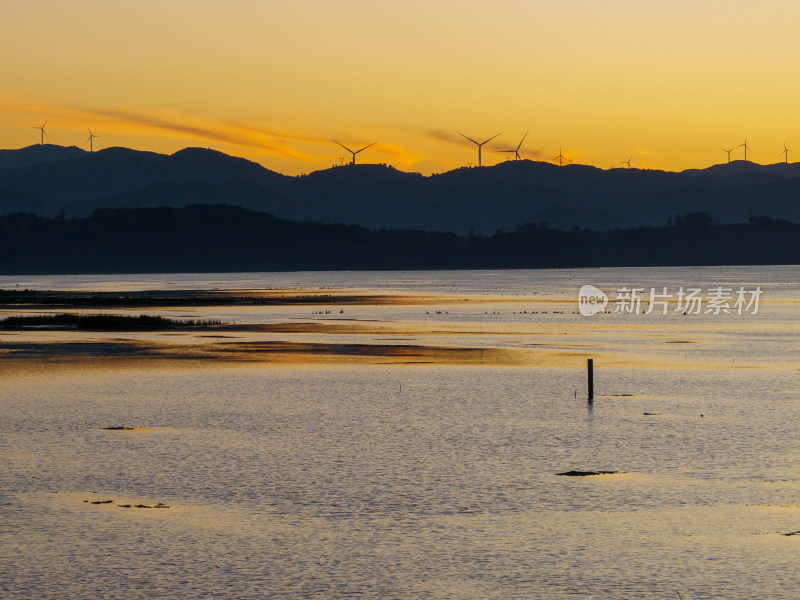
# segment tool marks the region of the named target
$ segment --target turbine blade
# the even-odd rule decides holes
[[[467,139],[473,143],[477,145],[481,145],[478,142],[467,136],[463,134],[460,133],[458,134]]]
[[[353,153],[353,151],[347,147],[335,140],[331,139],[333,142],[345,149],[349,152]]]
[[[486,143],[502,134],[500,133],[499,133],[495,135],[481,143],[480,145],[486,144]]]
[[[379,142],[374,142],[356,151],[356,154],[374,145]]]
[[[529,132],[528,130],[525,135],[523,137],[516,149],[518,151],[525,139]]]

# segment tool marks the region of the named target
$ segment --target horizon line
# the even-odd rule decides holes
[[[701,171],[718,166],[723,167],[737,163],[746,163],[761,167],[769,167],[779,165],[800,165],[800,161],[793,162],[780,161],[773,163],[758,163],[752,160],[737,159],[727,162],[714,163],[705,167],[691,167],[680,170],[670,170],[666,169],[633,167],[628,168],[618,167],[604,168],[593,164],[572,162],[563,166],[559,166],[548,160],[539,160],[528,158],[522,158],[518,160],[504,160],[492,165],[478,167],[474,165],[463,165],[446,171],[434,172],[428,175],[415,171],[404,171],[387,163],[333,164],[329,167],[325,167],[295,175],[285,173],[272,169],[261,162],[205,146],[186,146],[171,153],[131,148],[126,146],[111,146],[92,152],[76,145],[67,146],[58,144],[46,143],[39,143],[17,148],[0,148],[0,152],[12,152],[34,148],[54,147],[67,149],[74,148],[86,154],[99,154],[109,150],[120,149],[136,152],[156,154],[163,156],[172,156],[183,151],[193,149],[204,150],[254,163],[271,172],[288,177],[298,177],[305,176],[311,173],[346,167],[381,166],[393,169],[400,172],[428,177],[465,169],[474,169],[498,167],[507,163],[516,163],[525,162],[545,164],[560,168],[573,167],[587,167],[597,169],[604,172],[615,170],[628,171],[658,171],[666,173],[683,173],[687,171]]]

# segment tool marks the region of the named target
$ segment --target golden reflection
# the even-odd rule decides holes
[[[217,363],[286,364],[423,364],[579,368],[592,357],[604,368],[711,369],[796,369],[789,359],[774,360],[749,354],[728,357],[744,322],[713,323],[683,319],[629,319],[610,314],[585,318],[567,309],[574,299],[558,296],[480,296],[437,294],[397,294],[383,291],[324,288],[101,293],[102,302],[116,301],[114,314],[167,313],[173,318],[214,319],[205,324],[183,328],[179,331],[122,331],[92,332],[24,328],[0,332],[0,371],[5,373],[56,368],[128,368],[132,366],[184,366]],[[45,292],[38,294],[48,302],[76,302],[76,311],[97,312],[101,308],[87,309],[85,292]],[[66,310],[40,304],[5,308],[6,314],[30,314]],[[355,318],[343,314],[342,306],[363,307]],[[780,331],[779,324],[759,323],[760,332]],[[245,316],[245,322],[235,322],[236,316]]]

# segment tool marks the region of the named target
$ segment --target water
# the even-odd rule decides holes
[[[242,339],[465,347],[518,352],[521,359],[492,363],[368,364],[360,358],[332,362],[287,361],[174,363],[170,361],[107,363],[27,361],[22,368],[5,369],[0,404],[0,589],[7,598],[620,598],[705,598],[795,598],[800,576],[800,536],[780,535],[800,530],[797,331],[800,302],[797,267],[747,269],[637,269],[478,273],[344,273],[201,276],[197,288],[319,287],[465,295],[469,302],[343,307],[345,314],[314,315],[317,306],[181,309],[181,314],[236,317],[237,322],[321,324],[341,331],[240,334]],[[601,287],[711,285],[760,285],[765,290],[759,315],[577,315],[569,302],[584,282]],[[178,289],[195,281],[190,275],[93,278],[90,289]],[[76,289],[86,278],[0,279],[0,286]],[[585,401],[585,357],[595,356],[597,397],[591,408]],[[20,336],[0,335],[0,342],[58,340],[83,333],[33,332]],[[580,478],[555,475],[570,470],[617,470],[619,474]],[[122,337],[176,343],[161,333]],[[169,504],[169,509],[120,508],[119,504]],[[102,430],[115,424],[142,427],[132,431]],[[92,334],[92,339],[120,338],[120,334]],[[197,343],[199,335],[191,334],[181,344]]]

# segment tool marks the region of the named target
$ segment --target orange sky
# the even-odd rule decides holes
[[[617,168],[632,155],[632,167],[680,170],[726,161],[726,149],[748,140],[748,159],[763,163],[781,162],[784,144],[800,153],[800,40],[800,4],[797,0],[747,1],[674,0],[667,2],[623,0],[555,2],[512,0],[496,3],[472,0],[380,2],[371,1],[153,0],[2,0],[0,10],[0,148],[17,148],[39,142],[37,126],[46,121],[47,143],[87,147],[88,127],[96,134],[95,147],[121,146],[170,153],[187,146],[208,147],[253,160],[286,174],[309,172],[350,158],[331,138],[355,148],[380,142],[359,155],[359,162],[380,162],[426,174],[477,163],[477,150],[457,133],[481,140],[502,133],[483,149],[484,165],[507,159],[495,150],[515,147],[528,129],[522,155],[550,161],[560,151],[575,162]],[[731,158],[743,158],[743,149],[737,148]]]

